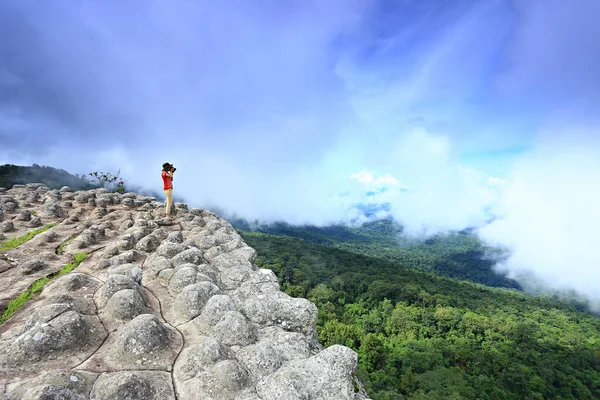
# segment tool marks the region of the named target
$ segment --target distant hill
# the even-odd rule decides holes
[[[96,187],[90,182],[86,180],[84,176],[74,175],[64,170],[46,166],[41,166],[37,164],[30,166],[25,166],[6,164],[0,167],[0,187],[11,188],[14,184],[42,183],[53,189],[59,189],[64,186],[68,186],[75,190],[85,190],[92,189]]]
[[[425,240],[418,240],[405,236],[401,225],[391,219],[387,219],[370,222],[354,227],[339,224],[324,227],[308,226],[295,226],[282,222],[266,225],[252,224],[240,218],[229,219],[234,227],[243,231],[254,231],[273,235],[300,238],[311,243],[387,260],[408,267],[417,269],[460,280],[467,280],[489,286],[521,289],[519,283],[495,272],[493,268],[496,261],[489,258],[490,254],[500,254],[499,250],[487,246],[476,237],[467,231],[436,235]]]

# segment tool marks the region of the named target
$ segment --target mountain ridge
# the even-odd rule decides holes
[[[227,218],[235,228],[241,231],[249,231],[301,238],[312,243],[349,251],[356,253],[380,258],[414,268],[461,280],[468,280],[490,286],[522,289],[521,285],[515,280],[508,278],[494,270],[495,262],[505,255],[502,250],[487,246],[468,231],[452,232],[445,234],[439,234],[420,240],[403,235],[403,227],[392,219],[375,220],[355,226],[341,224],[319,227],[310,225],[296,226],[283,222],[264,224],[251,223],[239,218]]]
[[[432,266],[430,258],[418,259],[425,252],[437,249],[436,259],[463,263],[467,270],[476,268],[469,257],[452,260],[474,245],[468,231],[411,242],[402,239],[397,225],[390,219],[370,222],[359,227],[330,226],[325,229],[289,225],[275,226],[278,236],[260,233],[256,227],[267,231],[269,227],[239,223],[240,219],[226,217],[227,222],[256,252],[254,263],[258,268],[273,270],[270,282],[291,297],[308,299],[317,306],[316,327],[318,342],[327,347],[341,345],[350,348],[358,355],[354,383],[355,389],[375,400],[535,398],[591,399],[600,397],[600,338],[600,320],[587,312],[587,304],[576,299],[534,295],[509,287],[493,287],[467,280],[446,277],[438,271],[386,257],[385,250],[396,246],[411,253],[426,266]],[[100,188],[88,203],[74,203],[97,209],[124,206],[146,213],[160,213],[161,206],[151,197],[129,193],[114,204],[112,198],[117,195]],[[9,204],[10,220],[39,224],[39,210],[29,214]],[[52,249],[57,256],[70,244],[77,245],[76,236],[66,237]],[[135,375],[119,376],[129,382],[142,382],[149,378],[161,381],[161,375]],[[68,386],[70,377],[63,372],[45,376],[46,382],[62,382]],[[22,386],[3,387],[0,382],[0,400],[10,392],[22,394]],[[122,262],[129,251],[111,250],[105,256]],[[121,236],[121,246],[131,246],[143,232],[134,233],[133,239],[126,235]],[[142,239],[143,246],[157,246],[157,239],[151,233]],[[125,274],[135,271],[104,264],[110,273]],[[47,212],[61,212],[53,206],[57,196],[53,194],[41,204],[50,203]],[[99,377],[78,375],[81,382],[95,381]],[[160,269],[169,264],[162,259],[156,266],[151,263],[146,266]],[[27,263],[25,269],[34,271],[40,264]],[[8,261],[0,257],[0,276]],[[9,319],[0,329],[5,329],[16,320]],[[85,236],[92,240],[97,233],[88,231]],[[80,268],[89,268],[90,260],[85,260]],[[138,230],[144,222],[137,220],[133,223]],[[176,207],[181,214],[183,205],[179,202]],[[160,279],[171,279],[170,271]],[[157,222],[155,214],[147,223]],[[21,311],[27,313],[28,302]],[[66,219],[82,217],[75,214]],[[245,231],[249,226],[256,231]]]

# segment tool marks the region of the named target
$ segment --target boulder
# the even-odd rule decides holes
[[[49,218],[64,218],[68,215],[67,214],[63,209],[60,203],[56,202],[52,202],[50,203],[44,204],[43,209],[43,215]]]
[[[32,218],[31,212],[28,210],[22,210],[17,217],[17,220],[24,221],[30,221]]]
[[[10,232],[14,230],[14,223],[11,221],[3,221],[5,222],[0,222],[0,232]]]
[[[170,375],[166,373],[147,371],[127,371],[104,374],[99,377],[94,385],[90,395],[90,399],[95,400],[114,400],[118,399],[129,400],[139,399],[150,400],[174,400],[175,396]]]

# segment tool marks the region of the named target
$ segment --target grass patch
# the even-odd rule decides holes
[[[14,249],[24,243],[30,240],[37,235],[55,226],[56,222],[37,229],[30,232],[22,236],[10,239],[0,244],[0,251],[6,251]]]
[[[58,248],[57,246],[55,253],[60,256],[63,252],[65,247],[76,238],[78,234],[75,234],[68,239],[59,244]]]
[[[28,289],[15,298],[10,302],[0,318],[0,325],[6,321],[25,303],[41,292],[45,285],[55,278],[65,275],[73,270],[89,256],[85,253],[76,253],[73,262],[66,265],[60,270],[45,277],[39,279],[32,283]]]

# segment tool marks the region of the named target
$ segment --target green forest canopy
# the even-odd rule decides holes
[[[519,283],[495,272],[494,267],[496,260],[505,255],[501,250],[484,245],[477,237],[467,232],[457,232],[437,235],[422,241],[402,236],[402,227],[397,223],[389,219],[370,222],[354,227],[343,225],[334,225],[325,227],[303,226],[294,226],[284,223],[278,223],[251,228],[247,222],[239,219],[233,219],[231,223],[237,228],[246,231],[255,231],[274,235],[301,238],[307,242],[383,259],[409,267],[461,280],[467,280],[495,287],[520,288]]]
[[[514,289],[494,288],[466,281],[459,281],[406,267],[399,263],[317,245],[292,237],[280,237],[254,232],[242,232],[245,241],[258,251],[257,266],[275,271],[283,289],[292,296],[309,298],[319,309],[318,330],[320,341],[326,346],[338,343],[352,347],[359,355],[359,376],[373,400],[426,399],[591,399],[600,397],[600,319],[584,311],[585,304],[562,301],[550,296],[534,296]]]

